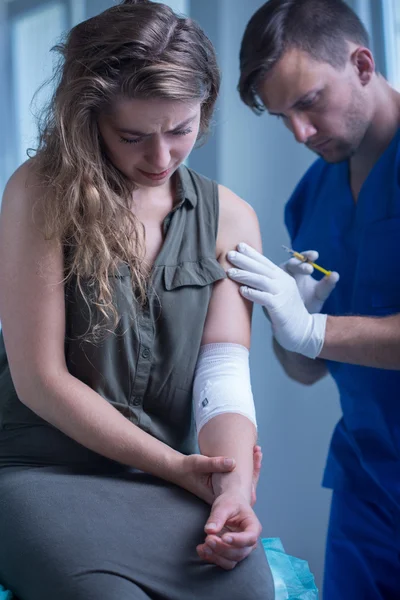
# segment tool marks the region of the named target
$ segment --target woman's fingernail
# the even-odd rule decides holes
[[[203,552],[204,554],[209,556],[213,554],[212,550],[210,548],[206,547],[203,550]]]
[[[217,544],[216,544],[215,540],[208,540],[207,542],[207,546],[212,547],[210,548],[215,549]]]
[[[237,247],[240,252],[245,252],[247,248],[246,244],[244,243],[239,243]]]
[[[229,536],[228,537],[224,537],[223,540],[225,543],[230,544],[233,542],[233,538]]]
[[[234,460],[230,458],[225,458],[224,461],[224,465],[227,466],[233,466],[234,462]]]
[[[237,272],[237,269],[229,269],[227,272],[229,276],[233,276],[237,274],[238,270]]]
[[[207,529],[216,529],[217,527],[217,525],[216,524],[211,522],[212,523],[207,523],[205,527]]]
[[[228,257],[228,259],[234,259],[237,253],[235,252],[237,251],[229,251],[227,255]]]

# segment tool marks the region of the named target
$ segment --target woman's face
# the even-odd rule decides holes
[[[109,112],[100,114],[98,122],[99,129],[108,157],[117,168],[130,180],[140,187],[158,187],[166,182],[190,153],[198,137],[201,109],[201,101],[180,101],[154,98],[150,99],[122,99],[116,101]]]

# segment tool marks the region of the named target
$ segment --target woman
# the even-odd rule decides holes
[[[220,409],[203,416],[213,405],[203,394],[210,384],[226,393],[228,389],[212,365],[228,365],[224,355],[246,354],[250,336],[250,309],[224,273],[224,255],[242,239],[260,247],[259,228],[253,211],[231,192],[181,165],[199,138],[206,132],[220,85],[213,46],[193,21],[177,17],[167,6],[143,1],[122,3],[75,27],[60,50],[63,55],[57,88],[42,129],[38,152],[11,177],[4,194],[0,230],[0,303],[3,332],[0,384],[0,578],[21,600],[74,599],[265,599],[273,596],[270,572],[261,548],[256,546],[261,527],[251,507],[253,453],[256,431],[250,410]],[[197,441],[192,421],[192,393],[196,362],[198,437],[201,455],[195,454]],[[226,380],[234,381],[236,370]]]

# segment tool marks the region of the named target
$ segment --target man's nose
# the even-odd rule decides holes
[[[317,129],[315,127],[305,115],[297,115],[299,116],[294,116],[289,119],[288,124],[289,128],[292,132],[297,142],[305,144],[307,141],[317,133]]]

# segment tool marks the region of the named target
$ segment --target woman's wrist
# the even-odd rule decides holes
[[[163,470],[165,470],[165,474],[164,478],[173,483],[177,485],[182,486],[182,479],[184,475],[185,469],[185,463],[186,455],[183,454],[169,447],[168,450],[164,457],[164,465]]]
[[[243,497],[250,502],[251,496],[251,482],[245,480],[236,470],[230,473],[216,473],[212,475],[212,485],[215,497],[217,497],[225,493],[237,494]]]

